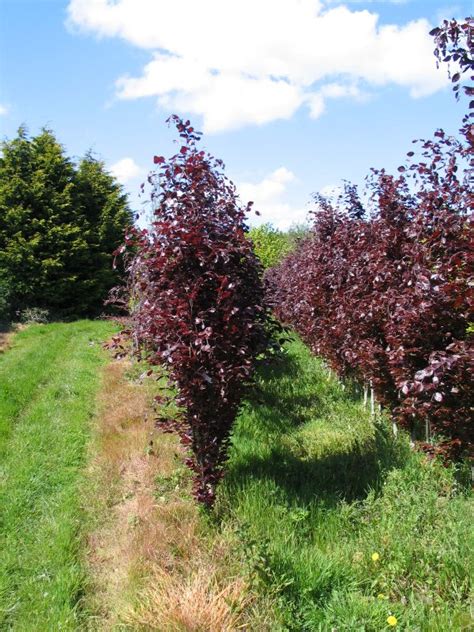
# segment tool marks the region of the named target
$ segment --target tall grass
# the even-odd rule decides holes
[[[411,451],[405,437],[394,440],[384,419],[373,421],[355,392],[343,387],[320,360],[313,358],[299,341],[290,344],[285,360],[261,373],[256,393],[243,409],[235,429],[228,474],[221,488],[217,514],[222,528],[236,532],[242,545],[236,554],[252,569],[255,590],[273,599],[276,614],[272,630],[310,631],[317,630],[379,631],[390,628],[387,618],[395,617],[397,630],[426,631],[467,630],[472,623],[469,612],[469,572],[472,567],[472,505],[453,468],[445,468]]]
[[[0,357],[0,630],[77,630],[79,620],[78,604],[83,590],[84,571],[80,559],[81,500],[78,493],[78,484],[85,457],[85,448],[90,429],[90,421],[95,409],[95,396],[100,383],[99,371],[105,357],[99,343],[117,329],[111,323],[82,321],[70,324],[33,325],[14,336],[12,347]]]

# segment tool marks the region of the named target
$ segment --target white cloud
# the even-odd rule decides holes
[[[125,184],[138,177],[143,174],[143,170],[136,164],[132,158],[126,157],[111,165],[110,170],[111,174],[122,184]]]
[[[196,61],[160,54],[156,54],[151,62],[145,66],[142,76],[138,78],[123,77],[117,81],[118,94],[120,98],[127,99],[156,95],[161,105],[168,109],[204,116],[204,127],[207,132],[216,132],[232,128],[236,128],[249,122],[260,124],[280,118],[289,118],[301,104],[301,94],[299,89],[285,81],[266,78],[257,79],[240,74],[236,72],[217,75]]]
[[[8,114],[8,108],[5,106],[1,104],[0,105],[0,116],[2,116]]]
[[[290,117],[304,104],[312,117],[321,116],[330,98],[360,99],[366,93],[360,87],[372,89],[391,84],[406,88],[413,98],[433,93],[448,83],[445,71],[436,69],[432,38],[428,35],[431,25],[423,18],[401,26],[380,24],[376,12],[312,0],[187,0],[71,0],[68,7],[68,24],[76,29],[102,37],[118,37],[135,46],[151,51],[153,57],[139,76],[123,76],[117,80],[117,95],[124,100],[155,96],[161,106],[174,111],[202,116],[204,131],[215,132]]]
[[[256,221],[255,217],[250,218],[252,224],[271,222],[276,227],[282,230],[288,229],[292,224],[304,222],[307,215],[308,209],[295,207],[285,200],[289,184],[297,181],[294,174],[285,167],[280,167],[268,175],[258,183],[242,182],[236,186],[242,202],[254,201],[253,209],[261,214]]]
[[[368,93],[360,89],[356,84],[351,84],[329,83],[322,86],[320,90],[316,92],[307,94],[306,101],[309,107],[311,118],[317,118],[322,115],[326,108],[326,103],[327,99],[346,98],[351,98],[359,102],[366,102],[370,97]]]

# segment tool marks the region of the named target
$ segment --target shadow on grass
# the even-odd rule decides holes
[[[351,501],[365,498],[371,489],[380,490],[388,470],[401,465],[404,459],[404,451],[393,440],[385,428],[376,428],[375,437],[366,445],[355,445],[348,451],[326,455],[319,458],[305,460],[297,457],[283,447],[276,447],[266,456],[249,456],[232,465],[227,476],[227,485],[231,488],[242,488],[257,480],[271,480],[278,489],[282,498],[290,505],[307,505],[317,500],[324,500],[325,504],[334,505],[342,500]]]
[[[278,413],[283,413],[285,417],[291,418],[295,410],[300,412],[302,408],[323,409],[329,404],[335,401],[342,401],[356,403],[360,402],[362,394],[360,387],[353,381],[348,379],[342,385],[321,360],[311,356],[309,350],[304,348],[310,364],[310,368],[302,366],[302,357],[292,353],[284,353],[262,363],[258,370],[258,380],[247,397],[247,401],[250,406],[257,407],[262,405],[273,409],[278,408]],[[308,389],[307,384],[301,389],[301,384],[312,380],[325,380],[327,387],[322,394],[314,388]],[[299,422],[299,414],[294,421],[297,426]]]
[[[244,408],[249,413],[256,416],[258,425],[272,433],[277,432],[284,432],[297,427],[308,421],[309,414],[316,409],[322,409],[323,403],[319,395],[314,389],[309,390],[300,388],[302,373],[301,360],[290,353],[284,353],[264,362],[260,365],[256,382],[248,394]]]
[[[354,438],[343,445],[335,445],[331,452],[318,456],[300,456],[297,449],[289,448],[286,438],[303,423],[325,418],[339,402],[347,405],[348,425],[364,413],[360,407],[360,394],[352,387],[342,390],[336,380],[329,379],[326,369],[303,348],[301,353],[289,353],[260,368],[259,386],[247,401],[244,414],[233,441],[235,450],[226,477],[226,485],[230,489],[243,489],[253,482],[260,480],[272,481],[286,503],[306,505],[319,499],[332,506],[343,500],[350,501],[365,498],[371,489],[379,490],[389,470],[401,466],[407,457],[407,448],[403,441],[395,441],[387,424],[376,423],[370,434]],[[255,447],[241,452],[238,446],[243,439]],[[311,384],[322,380],[326,386],[312,388]]]

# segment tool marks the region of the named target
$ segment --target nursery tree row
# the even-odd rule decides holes
[[[298,332],[315,353],[322,355],[340,376],[349,377],[374,389],[377,400],[393,414],[393,419],[426,443],[426,448],[434,451],[431,439],[436,434],[441,441],[439,449],[454,457],[462,456],[472,440],[472,404],[474,400],[472,321],[472,292],[473,282],[471,248],[474,238],[472,215],[474,204],[472,190],[474,102],[471,102],[458,139],[449,137],[441,130],[436,131],[433,139],[417,142],[418,157],[410,150],[407,161],[394,176],[382,170],[373,170],[362,200],[354,186],[347,185],[344,194],[335,203],[316,195],[312,234],[268,276],[277,315]],[[473,22],[468,20],[460,25],[453,21],[432,32],[436,38],[438,58],[457,63],[459,70],[451,76],[457,95],[464,73],[473,73]],[[473,96],[472,83],[461,87],[468,96]]]
[[[474,385],[468,367],[473,348],[469,338],[469,291],[472,284],[468,258],[468,241],[472,234],[472,202],[468,179],[473,143],[472,126],[465,118],[460,139],[449,138],[440,129],[433,140],[421,142],[421,158],[401,167],[396,175],[374,170],[364,202],[354,186],[348,184],[338,206],[318,196],[312,230],[294,243],[295,248],[278,267],[272,267],[289,249],[281,234],[267,226],[253,231],[256,249],[249,238],[246,217],[253,203],[242,205],[231,182],[224,176],[224,164],[199,148],[200,135],[189,122],[171,116],[179,134],[178,152],[169,159],[155,155],[156,172],[149,175],[154,216],[149,229],[131,228],[121,249],[128,274],[127,288],[117,289],[116,300],[132,313],[129,334],[134,352],[153,365],[163,366],[178,390],[179,417],[162,414],[157,422],[166,430],[176,430],[188,452],[187,464],[194,471],[194,492],[198,500],[211,507],[227,458],[232,426],[257,364],[282,330],[271,314],[272,304],[277,315],[296,329],[315,352],[324,356],[339,374],[371,385],[380,401],[401,424],[429,439],[434,432],[445,436],[444,449],[455,457],[462,454],[470,438],[469,417]],[[453,21],[434,31],[439,59],[455,61],[461,70],[451,77],[458,93],[463,71],[472,69],[472,22],[459,25]],[[262,262],[268,269],[265,293]],[[115,346],[123,350],[121,337],[116,338]]]

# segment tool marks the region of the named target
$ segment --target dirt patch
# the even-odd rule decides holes
[[[228,631],[242,629],[243,614],[250,601],[248,587],[242,578],[230,576],[225,560],[230,557],[229,542],[224,538],[211,537],[205,531],[196,506],[189,494],[189,477],[182,464],[182,451],[175,436],[155,432],[150,406],[151,396],[150,387],[125,379],[131,365],[124,360],[111,363],[104,371],[99,412],[87,478],[86,503],[91,525],[88,541],[88,563],[91,585],[84,609],[91,613],[90,629],[95,631],[119,629],[173,631]]]
[[[2,353],[8,348],[9,344],[9,336],[12,334],[4,332],[0,332],[0,353]]]
[[[15,333],[26,326],[22,325],[14,325],[9,328],[5,330],[0,329],[0,354],[5,352],[11,345],[11,341]]]

